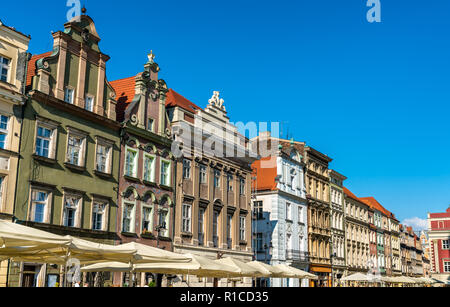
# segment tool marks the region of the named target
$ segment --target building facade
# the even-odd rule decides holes
[[[345,230],[344,207],[344,198],[343,183],[347,178],[341,174],[333,170],[329,170],[330,186],[331,216],[332,253],[331,255],[332,267],[332,286],[337,286],[340,284],[340,280],[344,275],[346,271],[346,258],[345,247],[346,241]]]
[[[171,151],[172,142],[170,124],[167,119],[165,103],[168,90],[164,80],[158,78],[159,66],[154,60],[155,56],[150,53],[148,61],[144,66],[144,71],[132,77],[110,82],[117,95],[117,120],[122,123],[118,210],[118,235],[122,244],[131,242],[135,242],[171,251],[174,226],[174,190],[175,184],[174,157]],[[129,283],[128,277],[123,274],[115,274],[117,284]],[[150,274],[141,274],[138,279],[138,284],[149,284]]]
[[[285,264],[306,271],[308,270],[308,245],[306,191],[304,180],[304,167],[303,156],[304,144],[302,143],[271,138],[268,132],[251,141],[259,144],[271,142],[280,144],[278,150],[270,156],[257,161],[253,165],[255,179],[253,183],[254,199],[253,205],[254,219],[253,231],[255,259],[272,265]],[[277,287],[291,287],[308,286],[308,280],[303,280],[301,285],[299,279],[282,279],[276,278],[270,280],[270,286]]]
[[[391,215],[389,218],[389,227],[391,234],[391,240],[392,262],[392,276],[400,276],[402,272],[401,269],[401,260],[400,237],[400,226],[399,222],[395,217],[395,215],[391,213]]]
[[[0,219],[12,221],[14,214],[14,204],[16,193],[16,186],[19,157],[19,150],[21,131],[23,106],[26,100],[25,94],[26,74],[26,68],[29,55],[27,52],[30,37],[23,34],[12,28],[5,25],[0,20]],[[8,261],[0,262],[0,287],[5,287],[7,283],[7,274],[9,265]]]
[[[434,278],[448,282],[450,281],[450,206],[444,213],[428,213],[428,232],[430,249],[431,267],[431,273]]]
[[[250,155],[248,139],[237,132],[237,128],[230,123],[223,101],[219,96],[219,92],[215,92],[206,108],[202,109],[171,89],[167,97],[166,107],[175,137],[175,140],[180,151],[176,153],[176,176],[175,225],[173,246],[175,252],[196,254],[214,259],[228,257],[232,257],[245,262],[251,261],[253,257],[252,246],[251,178],[252,174],[251,165],[256,159],[256,155]],[[233,281],[239,286],[251,286],[252,282],[250,278]],[[204,285],[205,281],[194,278],[190,279],[192,285]],[[217,282],[207,278],[206,286]],[[223,280],[221,284],[225,285],[227,281]]]
[[[306,174],[305,172],[306,181],[308,214],[308,232],[310,260],[309,271],[318,276],[319,280],[310,282],[311,286],[316,287],[331,287],[332,283],[331,250],[331,217],[330,190],[329,170],[328,166],[332,159],[316,150],[310,147],[305,147]]]
[[[27,86],[29,98],[24,108],[24,116],[22,129],[21,156],[15,206],[15,215],[19,223],[61,235],[70,235],[97,242],[113,244],[116,242],[116,220],[120,142],[119,134],[120,126],[116,121],[116,109],[115,92],[106,78],[105,67],[109,57],[100,51],[99,46],[100,38],[91,17],[84,15],[78,20],[74,19],[64,25],[64,30],[53,33],[53,51],[32,57],[28,65],[28,82]],[[59,267],[48,265],[38,265],[26,263],[15,264],[10,269],[9,284],[13,286],[52,286],[61,279]]]
[[[370,268],[371,254],[370,244],[371,234],[369,226],[369,208],[366,204],[359,200],[357,196],[348,189],[344,187],[345,201],[345,216],[346,238],[346,251],[347,275],[351,275],[359,272],[362,273],[367,273]],[[372,256],[376,256],[376,252]]]

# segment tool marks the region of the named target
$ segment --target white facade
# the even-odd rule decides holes
[[[272,191],[257,191],[254,206],[257,219],[253,226],[254,238],[255,242],[254,247],[257,260],[273,265],[280,264],[286,264],[304,270],[308,270],[308,253],[307,218],[306,191],[304,181],[304,174],[302,158],[293,148],[288,154],[284,151],[278,153],[277,158],[272,160],[277,170],[277,189]],[[270,280],[270,285],[274,287],[300,287],[299,279],[282,279],[276,278]],[[308,286],[308,281],[303,279],[302,286]],[[258,208],[261,213],[258,217]]]

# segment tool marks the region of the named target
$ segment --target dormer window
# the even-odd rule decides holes
[[[85,109],[91,112],[93,112],[94,101],[94,97],[89,95],[86,95],[85,102]]]
[[[6,82],[8,82],[8,79],[10,67],[10,60],[1,56],[0,57],[0,80]]]
[[[64,101],[70,104],[73,104],[74,102],[74,89],[72,88],[66,87],[65,92],[65,96]]]

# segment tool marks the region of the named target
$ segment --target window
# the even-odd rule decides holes
[[[214,186],[215,188],[219,188],[220,186],[220,171],[216,170],[214,170]]]
[[[81,198],[77,196],[66,196],[65,198],[64,213],[64,226],[69,227],[79,227],[78,222],[79,203],[81,202]]]
[[[160,210],[159,213],[159,226],[161,226],[162,227],[160,233],[161,236],[163,237],[167,237],[168,229],[167,221],[168,211],[166,210]]]
[[[106,204],[97,202],[93,204],[92,219],[92,226],[93,230],[104,230],[104,225],[106,210]]]
[[[66,87],[65,92],[65,94],[64,101],[70,104],[73,104],[74,102],[74,89]]]
[[[161,161],[161,184],[166,186],[170,186],[170,167],[171,163],[168,161],[163,161],[165,160]]]
[[[46,217],[49,194],[47,192],[43,191],[36,190],[32,190],[32,212],[31,221],[39,223],[45,223],[46,221]]]
[[[200,165],[200,184],[206,184],[207,182],[207,167],[203,165]]]
[[[263,233],[257,233],[256,240],[256,248],[258,252],[264,251],[263,250]]]
[[[298,208],[298,223],[302,223],[303,219],[303,209],[300,205]]]
[[[149,118],[147,124],[147,130],[151,132],[154,132],[154,120],[151,118]]]
[[[205,210],[204,208],[200,208],[199,210],[198,225],[198,237],[199,245],[202,246],[204,245],[204,220]]]
[[[215,210],[213,216],[213,247],[218,247],[218,224],[219,212]]]
[[[450,240],[443,240],[442,243],[442,248],[446,250],[450,249]]]
[[[107,142],[97,138],[97,142],[96,163],[96,169],[97,171],[102,173],[111,174],[112,147],[112,143]]]
[[[134,204],[132,203],[126,203],[125,201],[123,209],[123,221],[122,232],[129,233],[135,232],[134,231]]]
[[[232,247],[232,220],[233,216],[232,214],[228,214],[227,217],[227,241],[228,249],[231,249]]]
[[[142,232],[144,233],[153,231],[152,230],[152,207],[143,206],[142,211]]]
[[[233,176],[230,174],[228,175],[227,176],[227,190],[228,192],[232,192],[233,190],[233,186],[232,184],[233,180]]]
[[[0,80],[4,82],[8,82],[8,79],[10,67],[10,60],[1,56],[0,57]]]
[[[245,236],[246,234],[245,219],[246,221],[245,216],[240,216],[240,226],[239,231],[240,241],[246,241],[246,237]]]
[[[191,177],[191,161],[189,160],[184,159],[183,162],[183,179],[190,179]]]
[[[136,178],[137,176],[137,165],[138,151],[131,148],[126,148],[125,175],[127,176]]]
[[[244,195],[246,194],[245,191],[245,179],[241,178],[240,179],[240,195]]]
[[[182,232],[187,233],[191,233],[191,217],[192,205],[188,204],[183,204],[182,209]]]
[[[292,220],[292,211],[291,204],[288,202],[286,202],[286,219],[288,220]]]
[[[69,132],[68,140],[67,157],[66,162],[70,163],[70,164],[78,166],[82,166],[84,161],[84,144],[85,138],[81,136],[72,134]]]
[[[450,273],[450,261],[444,261],[444,266],[443,264],[444,272],[446,273]]]
[[[36,155],[47,158],[51,158],[51,147],[53,132],[52,130],[46,127],[40,126],[38,126],[36,142]]]
[[[155,157],[151,156],[147,154],[144,154],[144,172],[143,177],[145,181],[149,182],[153,182],[155,181],[154,174],[155,174],[154,169],[155,169],[154,165],[155,161]]]
[[[2,149],[6,149],[7,142],[8,130],[9,117],[2,115],[0,115],[0,148]]]
[[[264,219],[263,212],[263,202],[261,201],[255,201],[254,204],[254,215],[256,219],[256,220],[260,220]]]
[[[85,109],[91,112],[93,112],[94,101],[94,97],[89,95],[87,95],[85,99]]]

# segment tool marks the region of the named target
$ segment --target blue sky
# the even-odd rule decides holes
[[[109,81],[134,75],[141,70],[149,51],[153,50],[162,69],[161,75],[171,87],[200,106],[205,106],[213,90],[220,90],[232,121],[284,121],[284,133],[289,128],[291,135],[334,158],[332,168],[348,176],[347,187],[360,197],[373,196],[401,220],[414,217],[425,218],[427,212],[444,211],[450,203],[450,122],[448,118],[450,97],[450,2],[446,0],[381,0],[382,23],[370,23],[366,19],[366,0],[338,1],[332,0],[268,1],[245,0],[209,1],[203,0],[127,1],[83,1],[95,22],[102,41],[100,45],[103,52],[111,56],[107,69]],[[51,32],[63,29],[67,14],[66,0],[39,1],[3,2],[0,20],[32,36],[30,51],[35,54],[52,50]]]

